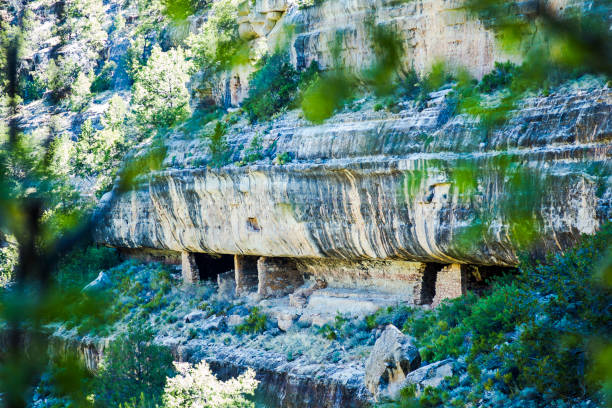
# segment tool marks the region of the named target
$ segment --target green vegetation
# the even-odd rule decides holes
[[[345,326],[348,320],[344,316],[339,313],[338,312],[334,319],[334,323],[332,324],[327,323],[319,328],[319,334],[330,340],[337,340],[345,336]]]
[[[88,246],[84,248],[78,248],[65,255],[60,261],[57,267],[57,271],[55,278],[61,287],[75,287],[80,289],[88,283],[95,279],[100,271],[106,270],[118,265],[120,261],[116,249],[107,247]]]
[[[191,51],[194,65],[196,69],[204,71],[207,75],[212,76],[235,65],[243,64],[248,62],[248,46],[239,38],[237,19],[237,0],[222,0],[213,3],[210,16],[204,24],[198,34],[192,34],[185,40]]]
[[[504,63],[496,62],[494,70],[488,74],[484,76],[478,85],[478,89],[483,93],[490,93],[510,86],[514,78],[519,72],[519,67],[509,61]]]
[[[72,86],[80,72],[80,67],[75,61],[63,57],[59,57],[55,60],[51,60],[45,73],[41,75],[46,84],[46,86],[50,93],[51,100],[57,104],[69,96],[72,91]]]
[[[302,72],[297,72],[290,62],[288,52],[277,51],[273,54],[264,56],[258,63],[258,69],[249,77],[249,94],[242,105],[247,114],[250,121],[255,122],[268,120],[289,108],[296,107],[306,91],[319,78],[320,70],[318,63],[314,62]]]
[[[110,344],[100,368],[100,372],[96,377],[94,386],[95,394],[94,406],[106,407],[117,406],[130,402],[134,403],[142,394],[152,407],[161,402],[163,392],[167,377],[173,375],[172,356],[167,348],[153,343],[153,335],[150,329],[132,327],[127,333],[123,334]]]
[[[105,61],[105,62],[100,71],[96,76],[91,85],[91,92],[98,93],[110,89],[113,76],[116,69],[118,65],[113,61]]]
[[[189,79],[188,73],[192,64],[186,60],[184,51],[180,48],[172,49],[164,53],[159,46],[154,46],[148,61],[136,74],[131,105],[134,112],[136,121],[143,131],[149,132],[157,128],[170,128],[187,118],[190,114],[189,95],[186,85]]]
[[[13,272],[18,260],[17,257],[18,253],[17,249],[14,244],[7,243],[4,247],[0,247],[0,287],[4,287],[12,280],[13,276]]]
[[[552,256],[542,263],[522,262],[518,275],[495,281],[487,294],[481,297],[471,294],[444,304],[432,312],[406,308],[384,310],[366,319],[369,329],[391,321],[416,339],[423,359],[428,362],[437,361],[447,358],[465,358],[470,387],[462,387],[450,380],[441,388],[429,390],[417,399],[424,406],[453,406],[453,401],[475,401],[481,398],[484,392],[493,390],[504,395],[498,406],[511,406],[525,396],[527,389],[535,389],[537,406],[565,406],[562,401],[567,402],[601,398],[599,392],[604,378],[584,367],[596,367],[591,348],[602,339],[609,338],[612,332],[610,311],[608,307],[611,291],[595,273],[600,262],[606,256],[612,232],[612,227],[609,223],[595,236],[586,236],[580,245],[564,254]],[[409,389],[397,406],[410,406],[413,393]]]
[[[298,86],[299,76],[297,72],[290,63],[288,54],[281,52],[277,52],[271,55],[263,57],[259,64],[259,69],[250,76],[249,81],[250,87],[248,96],[243,103],[243,108],[247,113],[250,121],[253,122],[267,120],[282,109],[288,106],[293,102]]]
[[[245,147],[243,152],[242,159],[238,164],[243,165],[249,164],[264,158],[262,140],[261,135],[257,134],[251,140],[248,146]]]
[[[267,315],[261,313],[259,307],[254,307],[250,309],[249,315],[246,318],[244,323],[236,326],[235,329],[236,333],[241,334],[256,333],[260,333],[266,330]]]
[[[255,403],[246,398],[253,396],[259,382],[255,378],[255,373],[254,369],[248,369],[238,377],[224,382],[217,379],[204,361],[194,366],[187,363],[176,363],[178,375],[173,378],[169,378],[164,392],[164,408],[183,408],[189,406],[195,406],[205,408],[255,408]]]
[[[41,2],[4,2],[0,15],[0,113],[5,119],[19,113],[18,104],[46,99],[31,106],[53,116],[48,126],[23,118],[39,128],[26,136],[14,121],[0,124],[0,282],[12,282],[11,290],[0,290],[0,314],[7,333],[18,339],[61,323],[71,336],[106,336],[126,328],[168,324],[184,341],[205,336],[204,329],[186,325],[182,317],[199,303],[207,315],[247,315],[246,322],[217,340],[226,344],[243,345],[248,341],[285,353],[290,360],[316,352],[330,361],[339,361],[340,347],[355,351],[375,340],[374,331],[391,322],[415,337],[427,362],[450,357],[458,359],[467,373],[466,378],[448,378],[440,389],[426,388],[418,397],[414,388],[405,390],[401,404],[410,405],[417,398],[422,406],[477,404],[494,394],[496,406],[580,406],[587,399],[601,403],[600,385],[611,396],[610,291],[600,281],[610,282],[609,267],[599,276],[593,274],[610,240],[610,226],[577,248],[539,263],[523,262],[518,277],[497,280],[483,297],[471,294],[429,312],[400,307],[385,309],[360,322],[341,315],[311,336],[267,330],[268,318],[257,308],[250,309],[212,296],[205,287],[192,288],[199,296],[193,303],[173,301],[177,285],[169,267],[120,262],[114,249],[76,246],[91,242],[91,231],[105,214],[89,212],[94,199],[73,189],[95,180],[96,195],[107,190],[119,174],[114,195],[128,191],[146,170],[161,168],[164,132],[190,117],[192,107],[199,110],[198,130],[220,115],[219,108],[196,106],[189,93],[213,100],[208,93],[232,66],[250,63],[247,46],[238,34],[237,1],[133,0],[122,6],[105,4],[102,0],[65,0],[35,13],[28,7]],[[518,13],[514,3],[501,0],[467,0],[464,6],[496,34],[507,50],[525,58],[519,67],[510,62],[500,63],[478,83],[466,72],[437,64],[421,77],[412,69],[400,74],[404,36],[367,21],[375,62],[356,74],[339,64],[340,40],[332,50],[334,63],[323,74],[315,61],[302,74],[293,68],[285,51],[263,57],[250,81],[250,92],[243,109],[252,123],[274,119],[288,109],[301,105],[305,118],[316,123],[326,120],[362,92],[376,94],[375,110],[397,111],[411,99],[419,109],[424,108],[430,93],[454,83],[447,99],[449,110],[477,116],[486,130],[506,122],[511,112],[527,94],[548,94],[554,87],[587,73],[603,77],[602,84],[612,76],[609,21],[609,1],[596,2],[586,10],[570,9],[559,17],[543,6]],[[167,352],[152,344],[150,331],[137,331],[122,335],[110,348],[100,376],[93,381],[74,356],[50,360],[44,351],[50,345],[47,336],[33,336],[27,349],[9,335],[0,369],[0,393],[8,407],[23,407],[35,383],[42,396],[53,393],[72,398],[65,406],[89,406],[85,396],[92,395],[97,406],[148,407],[168,403],[167,377],[173,371]],[[536,194],[543,191],[540,175],[520,170],[523,164],[504,158],[489,167],[513,194],[496,208],[484,208],[462,235],[467,245],[473,245],[490,234],[494,212],[501,214],[511,240],[526,249],[535,242],[543,221],[532,217]],[[218,122],[208,137],[212,167],[221,167],[232,159],[225,132],[240,113],[235,113]],[[464,203],[478,196],[474,163],[459,163],[447,172]],[[259,133],[243,150],[241,165],[272,156],[274,144],[265,153]],[[125,60],[109,61],[108,36],[132,41]],[[154,134],[152,153],[140,155],[121,165],[128,148]],[[200,32],[185,39],[187,16],[210,7]],[[112,85],[133,86],[131,107],[117,94],[98,112]],[[198,390],[200,399],[207,397],[206,384],[223,387],[198,368],[181,371],[181,378],[207,377]],[[104,270],[106,290],[81,293],[82,287]],[[42,14],[57,13],[50,32],[40,31]],[[406,192],[421,181],[417,171],[405,173]],[[169,395],[189,399],[194,389],[176,387]],[[281,165],[293,159],[288,152],[276,154],[275,163]],[[110,25],[106,13],[117,13]],[[302,7],[320,2],[300,2]]]
[[[277,153],[274,163],[278,165],[283,165],[289,163],[293,160],[293,156],[289,153],[288,152],[285,152],[281,153]]]
[[[222,121],[217,121],[213,130],[208,136],[209,142],[208,146],[210,151],[211,157],[210,163],[212,167],[221,167],[229,162],[230,153],[226,138],[227,127]]]
[[[354,90],[356,89],[355,80],[352,76],[348,75],[341,70],[332,70],[318,76],[310,84],[305,90],[301,102],[301,107],[304,114],[305,118],[314,123],[320,123],[332,116],[334,112],[344,106],[350,100],[354,99]]]

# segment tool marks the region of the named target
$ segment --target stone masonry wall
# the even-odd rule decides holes
[[[260,257],[257,262],[258,276],[259,280],[258,287],[258,294],[262,297],[278,297],[292,293],[304,283],[303,277],[297,268],[294,260],[289,258],[278,258]]]
[[[436,306],[446,299],[453,299],[466,294],[468,272],[466,265],[452,264],[443,268],[436,273],[435,292],[435,296],[433,299],[432,306]]]
[[[257,261],[258,257],[254,256],[249,256],[235,255],[234,260],[235,267],[234,269],[235,275],[236,295],[246,294],[247,293],[256,290],[258,285],[258,265]]]
[[[199,272],[197,264],[195,258],[195,254],[187,252],[182,252],[181,255],[182,277],[184,283],[194,283],[199,281]]]

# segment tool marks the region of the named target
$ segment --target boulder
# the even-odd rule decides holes
[[[207,316],[205,312],[199,311],[192,311],[184,317],[184,322],[187,323],[191,323],[202,320],[206,319]]]
[[[223,330],[227,326],[226,322],[226,318],[223,316],[213,316],[215,317],[208,318],[200,327],[203,332]]]
[[[425,388],[429,386],[434,387],[438,387],[444,379],[446,377],[452,376],[457,372],[456,363],[453,359],[448,359],[440,361],[422,367],[415,370],[408,374],[402,383],[400,389],[412,384],[416,385],[416,390],[418,394]]]
[[[412,337],[405,335],[396,327],[392,325],[388,325],[377,340],[366,363],[365,374],[365,383],[367,388],[374,396],[377,401],[383,398],[394,398],[398,396],[399,392],[403,387],[404,381],[410,373],[418,368],[421,362],[421,358],[417,348],[413,343]]]
[[[111,280],[105,272],[100,272],[97,278],[84,287],[82,291],[85,293],[93,293],[103,291],[111,286]]]
[[[244,323],[246,319],[244,316],[236,315],[238,314],[234,314],[227,317],[227,325],[230,327],[234,327],[239,325],[244,324]]]
[[[283,331],[287,331],[288,330],[292,327],[295,320],[298,316],[294,313],[281,313],[277,316],[277,320],[278,328]]]

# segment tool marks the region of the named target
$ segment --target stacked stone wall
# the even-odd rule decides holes
[[[258,294],[262,297],[280,297],[292,293],[305,282],[302,275],[299,271],[294,260],[290,258],[280,258],[260,257],[257,262],[258,276]]]

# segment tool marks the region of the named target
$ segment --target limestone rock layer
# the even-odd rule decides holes
[[[230,165],[216,169],[184,164],[153,174],[134,191],[120,197],[96,232],[98,242],[125,248],[151,248],[182,251],[286,257],[329,258],[356,260],[395,260],[492,265],[515,265],[522,244],[541,254],[569,247],[584,233],[591,234],[611,216],[611,193],[609,175],[612,127],[612,92],[605,87],[530,99],[506,126],[486,134],[470,118],[449,115],[443,98],[434,99],[424,111],[408,107],[401,112],[380,117],[350,112],[338,115],[325,125],[314,126],[292,118],[281,119],[263,133],[263,147],[269,156],[288,151],[295,159],[286,165],[273,165],[269,158],[244,167]],[[187,151],[206,159],[208,153],[204,142],[178,138],[169,143],[172,161]],[[237,124],[227,137],[236,156],[255,134],[261,134],[258,128]],[[522,230],[523,220],[539,227],[530,233]]]

